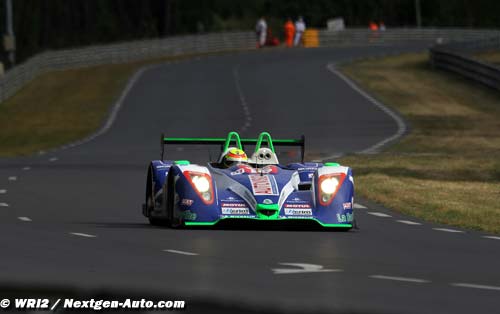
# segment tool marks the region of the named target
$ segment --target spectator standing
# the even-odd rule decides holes
[[[288,18],[284,26],[284,28],[285,42],[287,47],[291,47],[293,46],[293,42],[295,31],[295,27],[293,23],[291,18]]]
[[[258,46],[260,48],[265,46],[267,34],[267,24],[264,17],[261,17],[258,21],[256,25],[256,30]]]
[[[299,16],[299,17],[295,24],[295,31],[294,46],[298,46],[301,42],[302,36],[306,29],[306,26],[302,16]]]

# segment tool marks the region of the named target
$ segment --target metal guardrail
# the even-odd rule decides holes
[[[125,63],[169,56],[239,50],[256,49],[255,34],[251,32],[234,32],[232,33],[222,33],[174,37],[159,39],[154,39],[74,49],[44,52],[33,57],[22,64],[15,67],[6,73],[0,80],[0,103],[13,95],[34,78],[49,71],[109,64]]]
[[[435,46],[430,49],[430,62],[433,67],[456,73],[462,76],[480,83],[500,91],[500,67],[486,63],[474,58],[471,54],[475,52],[494,49],[500,49],[500,36],[496,36],[490,38],[479,40]]]
[[[445,28],[390,28],[384,31],[378,31],[374,32],[366,29],[352,29],[341,31],[335,31],[321,30],[319,33],[320,46],[328,46],[351,45],[362,44],[379,45],[390,44],[395,42],[410,41],[426,41],[430,43],[435,43],[437,42],[446,43],[458,41],[466,41],[490,38],[493,36],[500,36],[500,30],[488,29],[467,29]]]
[[[107,64],[124,63],[162,57],[236,50],[247,50],[256,49],[256,38],[254,32],[231,32],[173,37],[138,41],[66,50],[44,52],[33,57],[24,63],[8,71],[0,80],[0,102],[10,97],[37,76],[50,71]],[[382,45],[400,41],[428,41],[432,43],[437,41],[446,42],[461,40],[482,39],[500,35],[500,31],[496,30],[452,29],[440,29],[424,28],[420,29],[402,28],[396,28],[374,33],[366,29],[348,29],[337,32],[322,30],[318,32],[319,46],[374,45]]]

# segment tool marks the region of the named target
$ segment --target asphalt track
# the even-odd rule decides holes
[[[324,232],[313,230],[254,229],[174,230],[149,226],[139,210],[143,200],[145,173],[148,161],[159,157],[159,133],[164,132],[170,136],[222,136],[231,130],[239,130],[246,138],[267,130],[276,138],[306,135],[308,156],[312,159],[330,159],[339,154],[364,150],[396,134],[398,129],[395,120],[326,68],[328,64],[359,57],[424,49],[425,43],[387,47],[354,48],[253,52],[208,57],[147,68],[134,78],[124,96],[116,119],[107,132],[84,144],[25,158],[0,160],[0,288],[3,295],[47,289],[56,289],[58,297],[65,297],[65,291],[103,291],[124,295],[175,297],[188,300],[188,312],[195,312],[196,305],[189,308],[189,302],[222,313],[218,306],[229,308],[229,312],[280,312],[433,313],[498,313],[500,305],[500,239],[481,233],[434,225],[404,216],[359,199],[356,215],[361,229],[348,232]],[[168,148],[167,157],[201,162],[209,156],[205,149],[195,148]],[[273,269],[301,269],[284,263],[303,263],[323,266],[318,272],[277,274]]]

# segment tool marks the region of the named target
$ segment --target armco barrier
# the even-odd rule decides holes
[[[466,42],[445,44],[446,45],[437,45],[430,49],[430,61],[433,67],[442,69],[456,73],[467,78],[483,84],[500,91],[500,67],[480,61],[471,56],[472,53],[485,50],[500,49],[500,36],[496,36],[490,38]]]
[[[230,32],[162,38],[106,45],[56,51],[49,51],[34,56],[24,63],[15,67],[6,73],[0,80],[0,102],[10,97],[26,84],[37,76],[48,71],[107,64],[123,63],[161,57],[187,54],[206,53],[235,50],[250,50],[256,48],[256,35],[252,32]],[[348,29],[337,32],[322,30],[318,31],[319,46],[372,45],[381,45],[399,41],[409,41],[414,40],[434,42],[436,41],[445,42],[488,38],[500,34],[498,30],[450,29],[440,29],[424,28],[420,29],[402,28],[396,28],[374,33],[366,29]]]
[[[255,34],[250,32],[235,32],[231,33],[224,33],[184,36],[154,39],[82,48],[65,50],[44,52],[33,57],[22,64],[15,67],[6,73],[0,80],[0,102],[10,97],[26,84],[37,76],[48,71],[108,64],[124,63],[168,56],[226,51],[256,49]]]

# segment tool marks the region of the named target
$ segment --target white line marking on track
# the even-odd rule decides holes
[[[500,240],[500,237],[496,236],[483,236],[483,238],[489,239]]]
[[[58,158],[57,157],[53,157],[49,159],[49,162],[54,162],[58,160]]]
[[[72,232],[68,233],[75,236],[77,236],[90,238],[94,238],[98,236],[84,233]]]
[[[335,68],[335,64],[329,63],[326,67],[330,72],[337,76],[341,79],[354,90],[370,102],[392,118],[397,124],[398,129],[393,135],[359,152],[362,153],[373,153],[377,152],[380,148],[389,142],[393,141],[398,139],[404,135],[407,129],[407,127],[402,118],[400,117],[390,109],[375,99],[359,87],[352,81],[347,77],[340,72]]]
[[[5,189],[0,189],[0,194],[6,194],[7,192],[7,190]]]
[[[0,203],[0,207],[9,207],[9,204],[5,203]]]
[[[16,181],[17,180],[17,176],[9,176],[8,179],[10,181]]]
[[[401,281],[405,282],[420,283],[429,283],[430,281],[422,279],[415,278],[401,277],[396,276],[376,275],[370,275],[369,278],[385,280]]]
[[[25,167],[23,167],[22,170],[26,171],[31,169],[31,167],[27,166]]]
[[[355,210],[356,209],[367,209],[367,207],[363,205],[356,203],[354,205]]]
[[[24,217],[22,216],[17,218],[20,220],[26,222],[30,222],[33,220],[28,217]]]
[[[407,220],[395,220],[398,222],[409,225],[421,225],[421,223],[411,221]]]
[[[296,267],[300,267],[298,268],[278,268],[272,269],[273,273],[276,274],[292,274],[304,273],[327,272],[341,272],[344,270],[340,269],[324,269],[322,265],[311,264],[301,263],[279,263],[279,265]]]
[[[243,127],[242,127],[237,131],[242,132],[243,132],[247,130],[251,125],[251,120],[252,122],[250,111],[240,83],[239,70],[239,65],[238,65],[233,68],[233,75],[236,88],[237,91],[240,99],[240,104],[242,107],[244,112],[245,118],[245,123]]]
[[[384,213],[378,212],[367,212],[368,214],[379,217],[391,217],[393,216]]]
[[[433,230],[446,232],[453,233],[464,233],[464,231],[454,229],[442,228],[433,228]]]
[[[478,289],[493,290],[500,291],[500,286],[494,286],[484,285],[465,283],[452,283],[449,285],[456,287],[471,288]]]
[[[177,254],[193,256],[200,255],[197,253],[189,252],[176,250],[168,249],[164,250],[163,251],[172,253]]]
[[[126,86],[120,95],[118,99],[114,104],[111,109],[110,113],[104,125],[98,131],[83,139],[78,141],[73,142],[58,148],[57,148],[52,151],[63,150],[75,147],[84,144],[93,140],[99,136],[105,133],[110,129],[113,124],[122,105],[125,99],[135,84],[146,70],[155,67],[153,66],[145,66],[137,71],[128,81]]]

